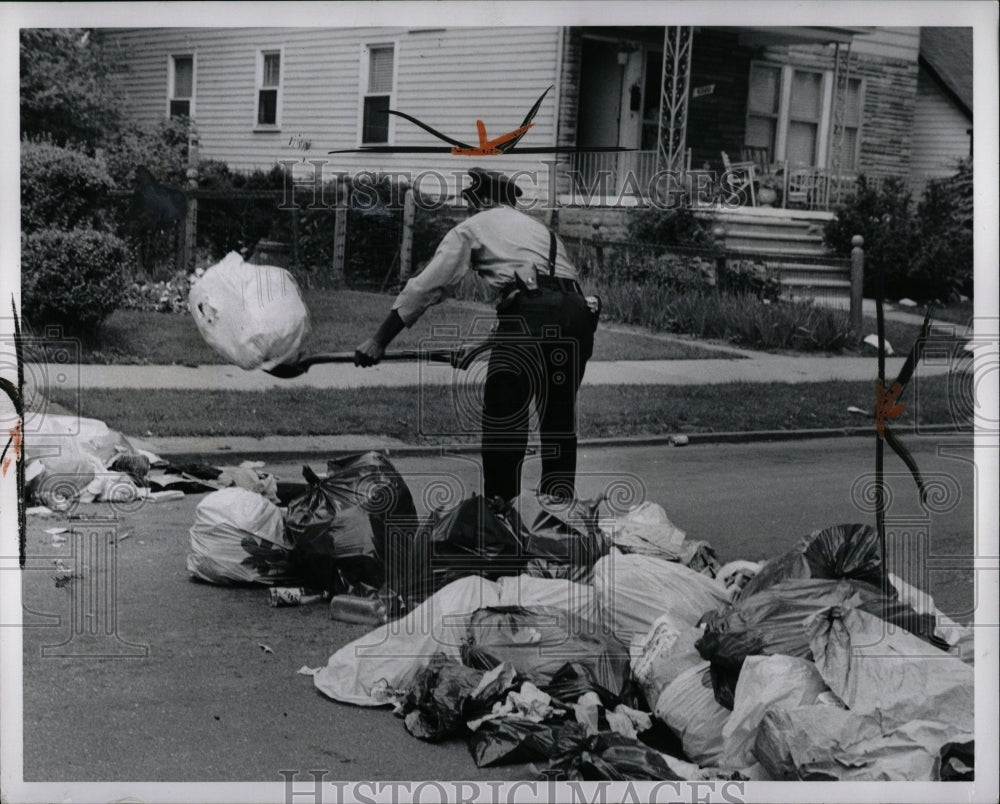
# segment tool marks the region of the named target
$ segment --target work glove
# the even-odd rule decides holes
[[[370,338],[358,346],[355,351],[354,360],[354,365],[362,367],[370,367],[380,362],[385,351],[385,347],[380,344],[376,339]]]

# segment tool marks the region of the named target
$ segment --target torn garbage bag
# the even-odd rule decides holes
[[[307,491],[289,502],[286,519],[288,537],[295,547],[296,564],[307,583],[335,594],[349,594],[373,597],[384,587],[387,599],[392,599],[405,584],[414,524],[416,517],[413,499],[405,482],[385,455],[374,451],[329,461],[327,477],[320,478],[308,467],[303,467],[303,474],[309,484]]]
[[[433,743],[464,731],[463,707],[467,699],[477,688],[484,673],[463,665],[443,653],[433,655],[427,666],[420,671],[403,700],[401,711],[407,731],[414,736]]]
[[[309,316],[295,279],[288,271],[280,267],[247,264],[237,252],[230,252],[222,261],[208,268],[199,280],[190,289],[188,306],[200,333],[208,345],[230,362],[246,370],[273,368],[297,358],[303,340],[309,330]]]
[[[704,614],[715,610],[730,599],[724,586],[712,579],[678,563],[639,554],[622,554],[614,548],[594,565],[593,584],[601,611],[602,623],[624,646],[628,646],[635,635],[643,636],[648,633],[652,625],[662,614],[669,613],[679,621],[695,627]]]
[[[616,694],[621,691],[628,676],[627,654],[613,641],[602,636],[596,624],[579,618],[563,609],[546,607],[497,606],[481,609],[474,613],[469,623],[467,643],[462,652],[463,661],[470,666],[488,670],[503,662],[509,662],[519,674],[544,687],[568,661],[588,666],[597,684]]]
[[[236,487],[213,492],[205,497],[196,508],[194,523],[190,530],[191,553],[187,556],[187,567],[192,576],[211,583],[227,585],[236,584],[299,585],[300,579],[292,564],[292,545],[285,539],[284,524],[279,509],[261,495]]]

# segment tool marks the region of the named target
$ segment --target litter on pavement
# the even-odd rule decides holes
[[[563,501],[526,492],[510,503],[474,495],[419,517],[407,483],[384,453],[370,452],[329,460],[324,475],[304,468],[305,483],[286,484],[252,464],[228,469],[118,461],[124,475],[160,484],[158,493],[203,490],[195,515],[187,567],[193,578],[216,584],[266,586],[275,617],[287,606],[328,603],[332,619],[366,626],[366,633],[337,648],[322,667],[300,667],[323,695],[337,702],[370,707],[391,706],[412,737],[427,741],[464,740],[477,767],[531,763],[531,776],[575,780],[968,780],[974,776],[972,632],[939,611],[928,594],[883,569],[876,530],[863,524],[834,525],[803,536],[790,549],[761,563],[738,558],[721,564],[708,541],[689,537],[652,501],[609,516],[603,499]],[[105,462],[134,454],[111,431],[70,457]],[[53,579],[62,586],[74,577],[65,566]]]

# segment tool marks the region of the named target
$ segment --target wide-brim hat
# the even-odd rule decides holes
[[[507,176],[499,172],[486,170],[479,167],[473,167],[468,172],[471,182],[470,186],[462,190],[462,196],[471,196],[483,200],[490,200],[513,205],[522,194],[522,190]]]

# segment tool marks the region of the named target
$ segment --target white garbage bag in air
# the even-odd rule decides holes
[[[288,271],[280,267],[249,264],[236,252],[231,252],[220,262],[208,268],[198,282],[192,286],[189,296],[189,308],[201,335],[212,348],[230,362],[246,370],[269,369],[297,358],[301,344],[309,329],[309,315],[296,282]]]

